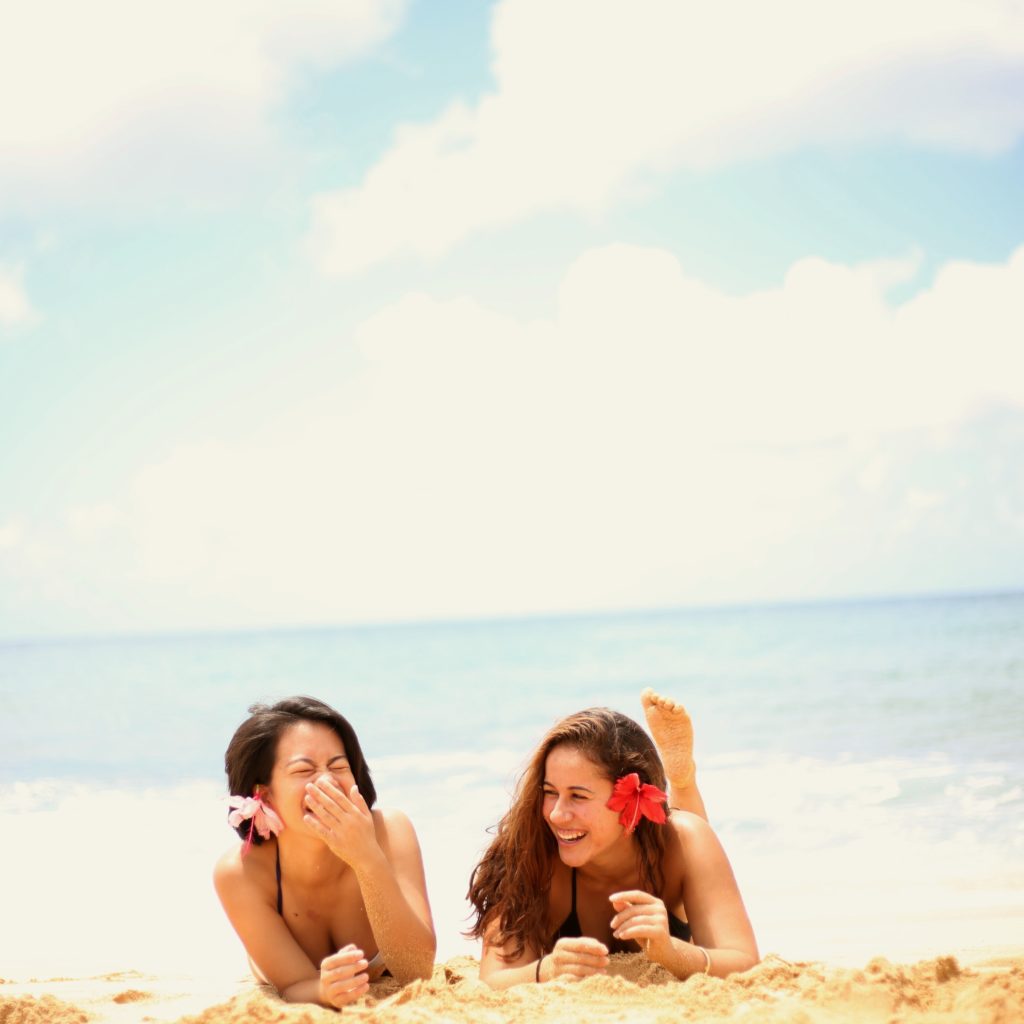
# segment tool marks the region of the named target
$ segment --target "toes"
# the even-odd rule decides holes
[[[666,697],[657,696],[657,706],[660,711],[668,715],[675,717],[682,717],[686,715],[685,707],[681,703]]]
[[[642,692],[640,697],[642,705],[646,711],[655,711],[672,717],[685,717],[687,713],[683,705],[670,698],[662,696],[651,688],[647,687]]]
[[[674,706],[674,702],[662,696],[652,688],[648,687],[641,693],[641,701],[645,708],[659,710],[667,710]]]

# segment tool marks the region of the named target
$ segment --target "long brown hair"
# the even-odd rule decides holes
[[[468,898],[475,910],[475,922],[467,934],[480,939],[487,932],[490,943],[511,947],[505,958],[517,959],[526,947],[543,954],[552,947],[548,921],[550,884],[557,844],[543,816],[543,784],[547,757],[554,748],[563,745],[580,750],[612,781],[635,771],[643,781],[665,789],[664,769],[652,740],[636,722],[622,714],[606,708],[590,708],[561,720],[548,731],[519,779],[511,807],[498,824],[494,838],[471,876]],[[663,885],[662,861],[665,848],[664,828],[643,818],[634,832],[643,887],[656,894]]]

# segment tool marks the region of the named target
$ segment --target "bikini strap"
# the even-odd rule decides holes
[[[277,911],[280,916],[283,916],[283,894],[282,889],[280,857],[279,846],[275,845],[275,869],[277,885]]]

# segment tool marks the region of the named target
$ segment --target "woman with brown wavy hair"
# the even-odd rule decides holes
[[[759,958],[755,939],[726,854],[703,816],[704,808],[694,782],[690,752],[672,749],[673,802],[687,809],[667,806],[665,771],[654,743],[634,720],[606,708],[591,708],[559,721],[545,736],[519,781],[513,803],[471,879],[469,895],[477,916],[471,934],[484,940],[480,977],[496,988],[563,977],[583,977],[607,971],[610,952],[640,951],[682,979],[699,972],[721,976],[753,966]],[[689,743],[689,721],[680,707],[647,691],[643,697],[649,723],[659,727],[660,741]]]

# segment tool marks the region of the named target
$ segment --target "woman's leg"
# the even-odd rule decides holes
[[[664,766],[669,786],[669,805],[673,808],[692,812],[707,820],[707,813],[696,782],[696,769],[693,757],[693,730],[690,718],[682,705],[662,696],[647,687],[640,696],[647,723]]]

